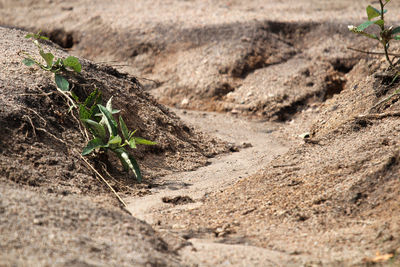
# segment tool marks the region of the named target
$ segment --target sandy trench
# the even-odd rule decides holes
[[[377,157],[362,158],[366,150],[357,139],[345,120],[372,105],[371,78],[364,79],[363,73],[369,72],[359,64],[360,60],[371,62],[372,58],[348,51],[346,47],[359,40],[348,34],[345,27],[349,22],[363,20],[362,6],[369,1],[328,1],[139,1],[134,5],[129,1],[96,1],[96,5],[83,1],[32,1],[26,6],[10,1],[0,1],[1,24],[30,30],[40,28],[52,34],[61,28],[79,41],[68,52],[99,62],[105,62],[130,75],[139,77],[144,89],[163,104],[169,105],[174,123],[176,114],[180,121],[210,136],[193,140],[185,139],[184,149],[190,149],[190,160],[176,153],[180,149],[167,151],[168,162],[164,163],[157,155],[144,164],[153,184],[142,197],[125,195],[124,199],[134,217],[145,222],[155,230],[157,236],[170,245],[171,250],[157,249],[157,258],[147,263],[154,266],[160,264],[182,266],[346,266],[369,265],[367,260],[382,248],[382,254],[397,251],[399,242],[398,211],[393,205],[392,215],[369,208],[368,203],[356,202],[344,209],[344,214],[356,211],[351,219],[327,209],[328,228],[331,221],[332,231],[322,230],[320,215],[307,215],[305,226],[293,218],[298,218],[297,209],[305,213],[314,211],[305,188],[295,193],[281,189],[290,203],[291,195],[304,194],[304,199],[291,215],[291,207],[285,210],[283,197],[271,198],[272,202],[280,200],[274,213],[258,211],[258,204],[250,203],[250,208],[242,211],[243,203],[234,201],[251,193],[255,200],[262,202],[264,193],[256,190],[258,185],[265,190],[264,183],[256,179],[268,171],[280,179],[270,190],[276,190],[289,180],[290,189],[308,182],[302,180],[313,175],[323,177],[327,172],[338,178],[341,170],[355,179],[332,187],[343,188],[344,192],[370,174],[366,172],[359,175],[355,171],[359,166],[380,177],[394,177],[400,173],[395,162],[388,172],[380,171],[381,164],[392,157],[396,160],[395,141],[397,120],[390,121],[393,128],[378,123],[370,134],[361,126],[360,139],[369,141]],[[314,129],[320,140],[339,144],[332,157],[334,168],[319,169],[311,166],[326,166],[316,158],[302,154],[311,145],[298,136]],[[356,149],[349,154],[356,159],[353,167],[351,160],[343,165],[340,160],[334,161],[336,154],[340,154],[340,140],[348,140]],[[202,155],[191,142],[209,144],[214,137],[229,144],[230,152],[225,151],[216,145]],[[381,196],[388,194],[388,203],[398,203],[396,178],[386,178],[392,183]],[[355,85],[365,89],[364,99],[350,111],[344,106],[351,106]],[[169,121],[162,124],[163,130],[169,129],[169,134],[161,137],[172,143],[176,140]],[[96,266],[119,264],[129,266],[129,262],[92,261],[85,262]],[[210,202],[225,206],[231,214],[218,215],[221,207],[210,206]],[[104,41],[97,45],[91,34],[104,34]],[[248,230],[236,224],[237,218],[244,218],[243,225],[255,227]],[[380,128],[384,133],[395,133],[387,140],[377,134]],[[104,255],[105,247],[86,255]],[[64,263],[78,266],[82,262],[65,259]],[[316,144],[310,151],[316,155],[321,152]],[[116,250],[114,258],[123,257],[123,251]],[[399,3],[394,1],[392,14],[399,9]],[[389,151],[390,156],[381,156],[378,150]],[[335,139],[332,133],[338,128],[341,135]],[[299,159],[311,160],[310,165],[299,163]],[[165,165],[155,170],[150,169],[160,162]],[[3,255],[0,259],[9,263],[13,261]],[[43,266],[49,263],[42,259],[36,262]],[[145,265],[146,261],[138,258],[135,262]],[[375,197],[374,192],[366,190],[366,195]],[[369,43],[359,42],[360,46],[368,48]],[[136,14],[136,23],[132,25],[132,14]],[[195,232],[208,226],[206,233]],[[387,144],[393,144],[393,150],[386,150]],[[397,20],[396,15],[390,15],[391,22]],[[162,253],[169,255],[164,263]],[[277,241],[268,241],[270,234]],[[280,221],[284,228],[275,227]],[[150,252],[142,256],[152,258]],[[245,213],[247,218],[236,216]],[[333,192],[327,185],[326,192]],[[118,247],[130,244],[122,242]],[[89,206],[89,210],[100,208]],[[338,204],[343,198],[337,197]]]

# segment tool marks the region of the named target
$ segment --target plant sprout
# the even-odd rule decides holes
[[[363,35],[369,38],[374,39],[380,42],[383,47],[386,60],[392,68],[396,65],[392,63],[394,62],[390,59],[388,50],[390,45],[390,40],[400,40],[400,27],[386,27],[385,20],[384,16],[387,11],[384,7],[392,0],[379,0],[380,8],[378,9],[369,5],[367,6],[366,11],[369,20],[356,27],[352,25],[348,25],[348,29],[354,33]],[[373,25],[378,26],[380,30],[379,35],[373,33],[369,33],[365,31],[368,28]]]

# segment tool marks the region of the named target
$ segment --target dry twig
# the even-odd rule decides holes
[[[128,210],[128,206],[127,205],[123,200],[113,188],[107,181],[92,165],[79,153],[78,153],[80,157],[92,171],[94,171],[97,176],[109,187],[112,192],[122,204],[125,208],[127,212],[131,215],[133,214]]]

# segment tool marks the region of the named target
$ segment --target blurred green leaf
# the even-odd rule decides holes
[[[111,139],[108,141],[108,145],[112,148],[116,148],[120,146],[122,142],[122,140],[120,136],[118,135],[115,136]]]
[[[55,75],[55,80],[57,87],[63,91],[69,91],[69,83],[63,76],[56,74]]]
[[[63,60],[63,62],[64,66],[73,69],[75,72],[80,73],[82,67],[77,57],[70,56]]]
[[[99,109],[103,116],[105,122],[108,128],[109,132],[112,137],[117,136],[118,133],[117,128],[117,123],[114,119],[110,111],[105,107],[99,104],[98,105]]]
[[[363,31],[370,26],[376,23],[373,21],[367,21],[361,24],[356,28],[357,30],[357,31],[361,32]]]
[[[136,178],[139,183],[142,182],[142,177],[141,172],[139,166],[134,157],[129,154],[128,153],[129,159],[130,160],[132,165],[133,165],[133,170],[135,174]]]
[[[100,139],[96,138],[95,138],[91,140],[90,140],[87,145],[83,150],[82,155],[86,155],[90,154],[93,150],[100,148],[105,147],[105,145]]]
[[[85,125],[95,137],[101,140],[105,143],[106,137],[106,131],[104,127],[104,126],[97,122],[89,119],[85,119],[81,121],[85,124]]]
[[[392,35],[396,35],[396,34],[400,33],[400,27],[395,27],[397,28],[392,29],[392,32],[391,30]]]
[[[23,62],[22,60],[23,64],[25,64],[27,66],[31,66],[35,64],[35,61],[29,58],[25,58],[24,60],[23,58]]]
[[[48,68],[51,68],[53,66],[53,62],[54,56],[52,53],[46,53],[42,50],[39,51],[39,52],[42,57],[45,61],[47,65]]]
[[[106,109],[111,113],[112,113],[112,109],[113,111],[112,106],[112,100],[113,96],[112,95],[108,101],[107,101],[106,105]]]
[[[133,149],[134,149],[138,148],[136,146],[135,138],[131,138],[128,142],[129,146]]]
[[[119,120],[121,131],[125,140],[128,140],[129,138],[129,131],[122,117],[123,116],[119,116]]]
[[[368,17],[368,20],[370,20],[374,18],[379,17],[381,14],[379,10],[375,8],[370,5],[368,5],[368,7],[366,9]]]
[[[59,66],[61,62],[61,58],[58,58],[56,62],[53,63],[53,66],[58,67],[59,67]]]
[[[84,105],[80,104],[79,107],[79,116],[81,121],[86,120],[91,118],[91,114],[89,110]]]
[[[118,149],[114,150],[114,151],[119,159],[120,159],[121,164],[122,164],[125,171],[129,171],[130,167],[131,164],[132,168],[133,166],[131,163],[130,165],[130,161],[126,161],[126,159],[124,158],[128,158],[129,160],[129,156],[127,157],[122,157],[123,152],[124,153],[128,154],[127,153],[123,148]]]
[[[142,181],[142,177],[138,163],[136,161],[133,156],[130,155],[125,149],[121,148],[117,149],[114,150],[121,162],[124,167],[125,170],[127,170],[131,169],[136,177],[137,181],[140,182]]]
[[[136,144],[151,145],[155,145],[158,143],[149,140],[143,139],[145,138],[138,137],[134,137],[134,141],[135,139]]]
[[[384,27],[384,22],[385,24],[384,20],[380,19],[375,21],[374,20],[374,24],[375,24],[382,27],[383,25]]]
[[[101,100],[101,94],[98,89],[99,88],[95,88],[95,89],[85,100],[84,104],[86,107],[90,107],[96,104],[100,104]]]

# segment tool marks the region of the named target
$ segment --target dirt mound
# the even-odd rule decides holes
[[[361,55],[347,51],[347,46],[356,44],[366,48],[367,43],[358,44],[356,37],[348,31],[346,25],[319,15],[312,22],[297,13],[317,11],[322,8],[318,1],[306,1],[307,10],[296,2],[282,17],[275,11],[284,8],[278,4],[273,5],[250,1],[243,4],[235,1],[225,5],[212,0],[206,5],[197,0],[198,13],[192,14],[193,10],[183,2],[174,3],[174,14],[168,7],[170,3],[150,3],[141,0],[132,7],[127,0],[115,5],[102,1],[84,8],[86,1],[82,0],[74,4],[64,4],[56,2],[38,1],[29,7],[14,6],[10,3],[0,10],[3,18],[0,24],[16,26],[31,30],[42,29],[55,42],[81,56],[100,62],[109,62],[118,68],[145,79],[141,80],[145,88],[162,103],[180,108],[214,111],[227,111],[280,121],[289,120],[300,111],[306,109],[314,103],[320,103],[340,92],[346,82],[345,75],[356,63]],[[356,4],[344,6],[339,3],[334,5],[333,11],[341,9],[342,13],[333,15],[337,18],[349,13]],[[235,16],[236,20],[223,14],[234,10],[240,14]],[[211,8],[213,14],[221,14],[210,19],[207,12]],[[180,13],[194,20],[180,20]],[[24,16],[13,16],[16,11]],[[55,13],[59,13],[58,17],[51,17]],[[129,9],[133,14],[125,14]]]
[[[99,213],[100,207],[95,208],[78,200],[83,195],[89,195],[106,206],[118,204],[111,200],[108,190],[103,184],[95,179],[95,174],[80,160],[80,154],[87,141],[81,131],[79,123],[68,111],[68,106],[62,96],[56,93],[53,77],[38,68],[28,68],[22,64],[21,50],[27,51],[32,55],[36,55],[35,47],[30,41],[24,38],[25,32],[0,28],[0,40],[2,51],[0,82],[1,93],[0,100],[0,154],[0,181],[3,190],[2,196],[13,197],[7,200],[5,212],[28,220],[28,216],[42,216],[46,212],[57,217],[58,208],[69,214],[87,214],[86,207]],[[156,146],[144,147],[132,152],[137,159],[143,171],[145,182],[144,186],[136,184],[133,177],[123,172],[117,159],[105,153],[89,159],[117,190],[132,194],[140,194],[150,187],[153,179],[167,173],[180,170],[190,170],[206,164],[208,158],[227,149],[226,145],[215,139],[210,138],[185,125],[172,113],[143,91],[135,78],[119,72],[109,67],[100,67],[82,59],[83,72],[79,75],[69,77],[74,92],[83,100],[95,87],[101,91],[104,99],[109,99],[112,95],[114,106],[120,110],[129,128],[138,130],[139,135],[157,142]],[[60,57],[67,57],[66,53],[50,42],[43,44],[45,49]],[[160,260],[140,252],[135,261],[144,263],[148,261],[156,264]],[[1,223],[2,238],[11,238],[13,231],[6,233],[7,227],[15,221],[6,221]],[[117,211],[110,213],[105,212],[102,217],[110,217],[102,230],[119,220],[112,215]],[[23,240],[15,241],[15,253],[23,252],[29,254],[27,246],[17,243]],[[34,226],[21,222],[24,231],[36,231]],[[153,232],[138,232],[134,235],[139,239],[140,235],[152,237]],[[32,213],[32,208],[38,200],[40,208]],[[142,242],[145,246],[152,247],[150,239]],[[140,229],[135,220],[131,219],[134,229]],[[13,198],[18,201],[9,207],[8,202]],[[128,217],[119,210],[119,216],[125,220]],[[31,238],[37,242],[41,235],[37,235]],[[45,193],[47,201],[39,199]],[[38,215],[42,206],[47,208]],[[111,258],[99,262],[112,262]],[[112,258],[117,259],[121,250]],[[41,193],[28,193],[34,190]],[[123,231],[121,237],[127,237]],[[71,222],[71,227],[78,222]],[[125,241],[121,241],[121,249]],[[13,190],[7,185],[13,185]],[[23,209],[28,209],[26,215]],[[133,251],[136,247],[128,248]]]
[[[31,43],[23,38],[24,33],[16,31],[11,31],[1,28],[5,59],[3,60],[2,85],[3,91],[1,121],[3,126],[1,135],[2,151],[8,157],[2,157],[3,174],[6,179],[22,182],[38,186],[41,182],[52,183],[47,177],[50,175],[55,176],[62,181],[69,181],[74,173],[78,173],[77,188],[84,187],[85,180],[91,180],[83,169],[76,155],[85,145],[85,140],[79,129],[79,125],[73,117],[67,114],[68,107],[62,97],[55,93],[55,86],[50,76],[38,69],[23,66],[18,52],[22,50],[28,51],[32,54],[36,53]],[[143,91],[135,78],[118,72],[111,68],[97,66],[87,61],[83,61],[83,74],[69,79],[74,85],[74,91],[82,100],[96,87],[102,92],[103,99],[108,99],[113,96],[115,107],[121,109],[121,113],[129,128],[138,129],[138,134],[155,141],[159,144],[152,147],[141,147],[135,154],[148,180],[174,170],[185,170],[192,169],[205,164],[208,158],[225,149],[217,140],[211,139],[181,123],[176,116],[161,105],[157,104],[153,98]],[[112,175],[123,177],[118,166],[117,162],[113,165],[108,163],[107,154],[104,163]],[[57,54],[65,57],[66,54],[53,47],[47,47]],[[12,135],[16,141],[11,143],[7,140]],[[54,184],[59,184],[55,179]]]
[[[239,182],[234,186],[212,196],[204,198],[204,204],[201,208],[183,213],[160,216],[166,225],[177,223],[185,225],[188,236],[217,236],[223,243],[236,242],[256,245],[290,254],[294,261],[299,260],[304,263],[313,263],[324,265],[349,265],[362,262],[364,258],[372,258],[376,251],[398,255],[400,251],[400,210],[398,204],[400,200],[400,162],[397,136],[400,128],[398,95],[393,97],[388,101],[381,102],[393,93],[398,85],[387,83],[388,78],[382,79],[383,66],[385,62],[376,63],[363,60],[345,76],[348,80],[342,92],[326,102],[318,119],[314,124],[311,131],[311,138],[305,140],[305,144],[297,147],[293,147],[289,152],[272,161],[262,172]]]
[[[120,209],[94,204],[91,198],[85,197],[62,197],[52,194],[37,192],[14,185],[10,186],[2,183],[0,190],[0,239],[2,250],[0,254],[0,265],[5,266],[108,266],[112,265],[125,266],[182,266],[173,252],[168,249],[168,245],[157,235],[151,227],[127,214],[121,213]]]

